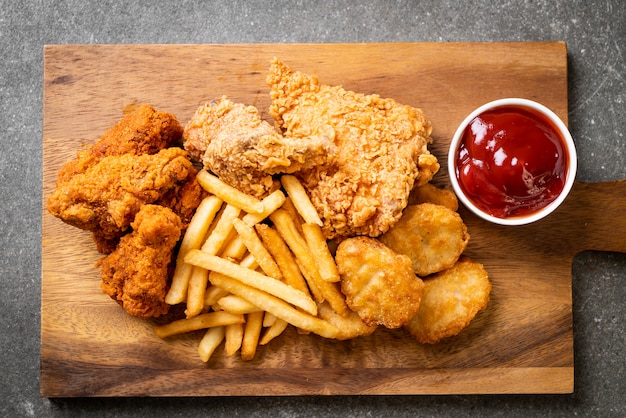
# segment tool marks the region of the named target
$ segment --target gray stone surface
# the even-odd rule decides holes
[[[626,416],[626,290],[626,254],[585,252],[576,257],[573,264],[575,355],[575,394],[558,396],[465,396],[218,398],[190,399],[87,399],[51,400],[39,398],[39,345],[42,124],[42,46],[55,43],[191,43],[473,41],[567,41],[569,53],[569,121],[580,155],[578,180],[590,182],[626,179],[626,65],[626,4],[622,1],[571,1],[521,0],[472,2],[436,1],[236,1],[205,2],[199,0],[177,1],[0,1],[0,210],[0,284],[0,416],[271,416],[294,417],[333,416]]]

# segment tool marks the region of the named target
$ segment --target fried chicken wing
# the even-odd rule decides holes
[[[181,235],[182,221],[171,209],[156,205],[143,205],[131,224],[132,232],[122,237],[115,251],[100,260],[97,265],[101,268],[102,290],[121,305],[129,314],[143,318],[157,317],[168,312],[169,306],[164,300],[168,289],[169,270],[173,259],[173,251]]]
[[[326,137],[336,145],[337,153],[328,164],[305,167],[295,174],[303,183],[324,222],[324,232],[327,238],[361,235],[377,236],[387,231],[400,218],[413,186],[427,183],[439,169],[438,161],[426,148],[431,141],[431,124],[420,110],[376,95],[366,95],[346,90],[340,86],[321,85],[317,77],[294,71],[279,60],[273,59],[267,81],[272,91],[270,113],[284,137],[305,142],[314,137]]]
[[[407,255],[411,259],[414,272],[422,277],[444,270],[453,266],[465,249],[470,238],[467,228],[459,214],[443,206],[430,203],[407,206],[401,219],[387,232],[379,237],[380,241],[396,252]]]
[[[143,205],[157,202],[171,194],[177,194],[186,183],[195,180],[196,171],[184,150],[177,148],[169,148],[160,151],[156,154],[136,155],[128,154],[107,156],[99,159],[83,172],[76,173],[65,181],[59,181],[56,188],[48,199],[48,209],[51,214],[76,227],[92,231],[101,252],[110,252],[120,238],[128,229],[135,216]],[[189,202],[189,207],[193,206],[194,202]],[[90,159],[94,157],[85,156]]]
[[[396,253],[374,238],[361,236],[347,239],[339,244],[336,254],[336,261],[338,270],[341,276],[341,289],[346,297],[346,302],[351,309],[357,313],[365,324],[372,326],[377,324],[390,328],[398,328],[404,325],[418,312],[424,285],[423,281],[413,273],[411,261],[407,256]]]
[[[409,322],[405,327],[412,336],[419,342],[425,344],[433,344],[445,338],[456,335],[472,321],[476,314],[487,306],[491,289],[491,285],[487,272],[481,264],[464,257],[451,268],[424,279],[425,285],[419,311]]]
[[[262,120],[256,108],[233,102],[224,96],[214,103],[210,102],[198,108],[186,126],[183,135],[185,148],[194,159],[203,162],[204,167],[218,175],[223,181],[240,190],[258,197],[263,197],[281,186],[271,176],[279,173],[292,173],[301,169],[318,165],[324,165],[333,154],[334,144],[325,137],[311,138],[307,141],[296,141],[283,137],[267,122]]]

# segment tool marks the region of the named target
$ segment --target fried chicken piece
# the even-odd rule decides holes
[[[47,207],[50,213],[69,224],[92,232],[101,252],[109,252],[119,239],[128,229],[142,205],[158,202],[166,197],[178,194],[187,182],[195,181],[196,171],[184,150],[177,148],[169,148],[160,151],[156,154],[139,155],[125,154],[118,156],[113,155],[100,158],[83,172],[77,172],[65,181],[57,181],[57,187],[49,197]],[[186,210],[194,205],[196,199],[192,198]],[[85,158],[92,159],[88,154]],[[81,165],[80,159],[77,165]]]
[[[171,209],[162,206],[149,204],[142,206],[131,225],[133,231],[121,238],[116,250],[99,261],[98,265],[101,269],[101,287],[104,292],[117,302],[131,315],[143,318],[157,317],[168,312],[169,306],[164,300],[169,284],[169,272],[173,258],[173,251],[181,235],[182,221]]]
[[[444,270],[453,266],[465,249],[470,238],[467,228],[459,214],[443,206],[430,203],[407,206],[400,221],[393,226],[389,231],[377,238],[390,248],[399,253],[407,255],[411,260],[414,272],[422,277]]]
[[[161,150],[178,144],[182,138],[183,128],[174,115],[166,112],[156,110],[153,106],[146,104],[141,104],[132,111],[123,116],[116,124],[106,131],[92,147],[90,152],[97,157],[103,157],[113,155],[131,154],[135,155],[154,154]]]
[[[143,104],[138,106],[132,111],[123,116],[117,123],[110,128],[88,149],[80,151],[76,159],[65,164],[60,171],[58,176],[59,182],[66,182],[75,174],[84,173],[89,167],[97,162],[102,157],[127,154],[137,155],[154,154],[161,150],[179,143],[182,137],[183,128],[174,115],[161,111],[157,111],[152,105]]]
[[[346,297],[346,302],[351,309],[357,313],[365,324],[372,326],[377,324],[390,328],[398,328],[406,324],[419,310],[424,284],[422,280],[413,273],[411,261],[407,256],[396,253],[374,238],[361,236],[347,239],[339,244],[336,254],[336,261],[338,270],[341,276],[341,289]]]
[[[366,95],[345,90],[340,86],[321,85],[317,77],[294,71],[279,60],[273,59],[267,81],[271,89],[271,115],[284,136],[294,141],[307,141],[313,137],[326,137],[336,145],[337,153],[329,164],[305,167],[295,174],[302,182],[324,222],[323,230],[327,238],[367,235],[375,237],[387,231],[400,218],[413,186],[427,183],[440,168],[436,158],[426,148],[431,142],[431,124],[420,110],[376,95]]]
[[[290,173],[317,165],[324,165],[334,152],[334,146],[326,137],[311,138],[307,141],[296,141],[284,138],[268,123],[262,120],[256,108],[233,102],[224,96],[216,102],[210,102],[198,108],[186,126],[183,134],[184,146],[192,158],[203,162],[204,167],[214,173],[231,186],[260,198],[265,196],[280,187],[271,175],[282,173]]]
[[[487,272],[481,263],[475,262],[464,256],[451,268],[424,279],[425,285],[419,311],[409,322],[405,328],[418,342],[425,344],[434,344],[442,339],[456,335],[472,321],[478,312],[485,308],[488,304],[491,287]]]

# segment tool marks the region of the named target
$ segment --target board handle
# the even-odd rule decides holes
[[[578,252],[588,250],[619,252],[626,252],[626,180],[592,183],[576,182],[570,194],[559,210],[571,221],[570,225],[577,231],[576,242],[572,244]]]

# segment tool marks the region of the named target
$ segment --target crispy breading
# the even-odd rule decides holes
[[[127,232],[135,216],[143,205],[157,202],[171,193],[175,193],[189,181],[195,180],[196,171],[184,150],[177,148],[167,148],[155,154],[138,155],[126,154],[118,156],[114,155],[100,158],[95,164],[89,166],[84,172],[76,173],[64,182],[60,182],[48,199],[48,209],[51,214],[76,227],[92,231],[101,252],[109,252],[123,234]]]
[[[491,287],[487,272],[482,264],[464,257],[451,268],[431,276],[424,280],[425,285],[419,311],[409,322],[405,328],[419,342],[425,344],[433,344],[445,338],[456,335],[472,321],[477,313],[487,306],[489,299]]]
[[[430,203],[407,206],[400,221],[387,232],[379,237],[380,241],[395,251],[408,256],[411,260],[414,272],[422,277],[444,270],[453,266],[465,249],[470,238],[467,228],[459,214],[443,206]]]
[[[277,59],[273,59],[267,81],[272,91],[270,113],[279,129],[286,138],[305,142],[314,137],[326,137],[336,144],[337,153],[329,164],[312,166],[295,173],[303,183],[324,222],[324,233],[327,238],[358,235],[378,236],[399,220],[413,186],[427,183],[439,169],[437,159],[426,148],[431,142],[431,123],[420,110],[376,95],[366,95],[346,90],[339,86],[322,85],[316,77],[295,71]]]
[[[171,209],[156,205],[143,205],[131,224],[133,231],[122,237],[115,251],[100,260],[97,265],[101,267],[102,291],[118,302],[130,315],[145,318],[156,317],[168,312],[169,306],[164,300],[168,289],[169,272],[173,258],[173,251],[180,237],[183,224],[179,217]]]
[[[240,190],[258,197],[263,197],[280,187],[271,175],[282,173],[292,173],[307,167],[327,164],[334,152],[334,144],[325,137],[311,138],[307,141],[295,141],[283,137],[267,122],[262,120],[256,107],[233,102],[224,96],[215,102],[210,102],[200,106],[185,127],[183,136],[185,148],[195,160],[202,161],[204,167],[219,176],[223,181]]]
[[[374,238],[361,236],[347,239],[339,244],[336,254],[336,261],[338,270],[341,276],[341,289],[346,297],[346,302],[350,308],[358,314],[365,324],[372,326],[377,324],[390,328],[398,328],[407,323],[410,318],[418,312],[424,284],[422,280],[413,273],[411,261],[407,256],[396,253]]]

